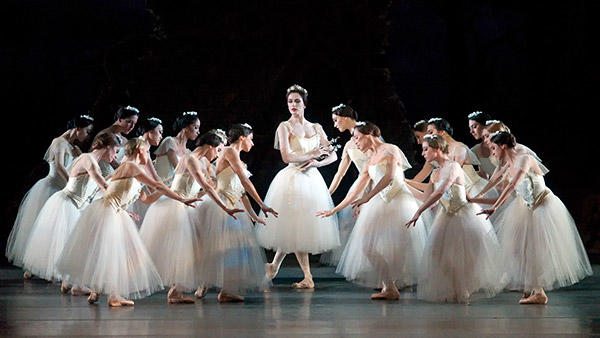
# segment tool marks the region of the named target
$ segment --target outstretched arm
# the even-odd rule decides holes
[[[348,142],[346,144],[343,151],[342,158],[337,171],[330,185],[329,190],[330,195],[333,194],[338,187],[342,179],[345,175],[351,164],[351,160],[348,153]]]

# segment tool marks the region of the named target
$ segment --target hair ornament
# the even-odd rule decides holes
[[[366,125],[366,122],[362,121],[356,121],[355,123],[355,127],[358,127]]]
[[[485,125],[488,126],[494,124],[498,124],[502,123],[501,121],[497,120],[489,120],[487,121],[486,121]]]
[[[225,131],[221,129],[217,129],[213,132],[222,139],[223,143],[227,143],[227,139]]]
[[[427,134],[422,138],[426,139],[430,139],[443,138],[440,135],[434,134]]]
[[[506,133],[508,134],[507,132],[503,131],[497,131],[491,134],[490,135],[490,139],[502,133]]]
[[[252,130],[253,128],[249,125],[250,124],[244,123],[240,125],[242,125],[242,126]]]
[[[481,111],[475,111],[473,112],[468,115],[468,119],[472,119],[477,117],[482,114],[484,113]]]
[[[133,111],[139,114],[139,110],[136,108],[132,106],[129,105],[124,108],[124,109]]]
[[[442,121],[444,119],[437,117],[433,118],[431,118],[428,120],[428,124],[432,124],[433,123]]]
[[[90,116],[86,114],[82,115],[79,115],[81,116],[79,117],[90,121],[95,121],[93,120],[95,119]]]
[[[331,108],[332,112],[334,112],[338,110],[340,110],[346,107],[346,105],[342,103],[334,107]]]
[[[155,117],[151,117],[146,120],[153,122],[154,122],[158,124],[162,124],[162,120],[159,119]]]
[[[308,91],[304,88],[299,85],[295,84],[294,84],[287,89],[287,93],[289,93],[293,91],[299,91],[305,93],[306,96],[308,93]]]
[[[186,111],[188,112],[183,112],[182,116],[183,115],[184,116],[188,116],[188,115],[192,116],[196,116],[198,115],[196,111]]]

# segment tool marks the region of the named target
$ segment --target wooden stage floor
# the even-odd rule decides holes
[[[332,268],[314,267],[317,286],[313,292],[294,291],[288,286],[301,275],[299,269],[291,267],[283,268],[271,292],[248,295],[244,304],[219,304],[216,300],[216,292],[212,289],[205,299],[189,305],[167,305],[166,290],[135,302],[135,307],[110,309],[104,295],[96,305],[88,305],[86,298],[60,294],[58,285],[36,279],[23,281],[21,270],[6,267],[0,269],[0,336],[113,336],[203,336],[257,337],[268,336],[300,337],[313,336],[339,337],[352,336],[387,337],[396,336],[442,337],[523,336],[581,336],[600,335],[600,266],[594,266],[595,274],[577,285],[548,293],[549,302],[546,306],[518,305],[519,293],[505,292],[492,299],[475,299],[469,306],[454,304],[432,304],[417,300],[414,292],[403,290],[400,301],[373,301],[368,298],[372,290],[351,284],[334,274]]]

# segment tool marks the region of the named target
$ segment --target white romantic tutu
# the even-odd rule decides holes
[[[7,242],[6,251],[6,256],[10,262],[17,266],[22,267],[26,248],[35,221],[40,211],[48,199],[54,194],[62,189],[66,185],[66,181],[56,174],[56,176],[50,175],[36,182],[32,188],[26,193],[20,205],[14,225]]]
[[[50,281],[63,279],[56,269],[56,263],[80,216],[82,210],[78,208],[68,195],[63,191],[59,191],[50,197],[40,212],[34,224],[32,233],[28,242],[24,257],[24,268],[39,277]]]
[[[571,285],[592,274],[590,263],[573,219],[560,199],[550,192],[536,209],[531,210],[524,202],[520,196],[516,196],[496,220],[499,239],[502,251],[502,260],[506,265],[506,269],[509,273],[510,281],[509,288],[531,291],[535,287],[542,287],[546,290],[550,290]]]
[[[423,256],[418,285],[418,298],[434,302],[441,302],[446,301],[453,302],[465,296],[465,291],[471,294],[480,291],[484,292],[486,296],[491,297],[501,290],[505,285],[499,257],[500,249],[492,225],[482,216],[475,215],[481,210],[478,205],[469,203],[465,205],[454,214],[450,214],[442,207],[436,214]]]
[[[145,216],[151,205],[146,204],[142,202],[138,199],[129,206],[127,210],[132,213],[138,215],[140,219],[139,220],[134,220],[134,222],[138,228],[139,229],[143,223],[145,219]]]
[[[134,222],[125,211],[116,209],[103,199],[92,202],[83,212],[64,248],[57,264],[57,269],[66,281],[72,284],[82,285],[101,293],[118,295],[128,298],[142,298],[162,289],[163,285],[160,277],[139,235]]]
[[[193,209],[180,202],[164,196],[149,207],[140,230],[140,236],[158,271],[164,284],[168,286],[176,285],[182,291],[188,292],[195,289],[199,284],[195,268],[196,254],[199,245],[195,230],[188,213]]]
[[[323,210],[331,210],[334,206],[327,187],[319,171],[315,168],[311,168],[305,171],[300,171],[295,166],[291,165],[280,171],[272,181],[264,201],[267,205],[279,213],[279,218],[269,215],[266,226],[255,227],[259,244],[265,248],[276,250],[281,250],[286,253],[299,252],[306,252],[314,254],[320,253],[340,246],[337,216],[322,218],[316,217],[317,212]],[[261,218],[265,216],[261,212]]]
[[[192,212],[193,218],[200,241],[200,249],[197,255],[197,272],[200,280],[200,284],[208,287],[215,286],[234,293],[242,293],[249,290],[269,287],[269,282],[265,277],[265,268],[266,260],[263,249],[259,245],[253,232],[253,225],[246,213],[236,213],[237,220],[226,213],[211,199],[207,198]],[[236,208],[243,208],[240,202]],[[224,196],[220,196],[224,201]]]
[[[409,192],[400,191],[388,204],[378,195],[362,206],[353,231],[343,252],[336,272],[340,273],[350,280],[359,284],[371,287],[380,286],[383,280],[394,280],[403,285],[411,285],[417,282],[419,265],[425,244],[426,238],[426,230],[423,224],[419,219],[415,227],[406,228],[405,224],[410,220],[418,208],[416,200]],[[367,256],[373,256],[379,262],[372,262]],[[386,264],[390,271],[386,272]]]

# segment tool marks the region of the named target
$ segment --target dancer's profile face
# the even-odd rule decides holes
[[[482,133],[482,137],[483,143],[487,146],[491,148],[490,139],[490,135],[489,131],[485,128],[483,128]]]
[[[121,147],[118,145],[114,145],[116,146],[110,146],[106,148],[106,152],[104,154],[102,158],[103,159],[107,162],[109,162],[109,163],[113,161],[117,158],[117,154]]]
[[[484,129],[484,126],[480,123],[476,121],[472,120],[469,120],[469,130],[471,134],[476,140],[480,140],[482,137],[482,133]]]
[[[428,143],[429,142],[423,142],[422,145],[422,155],[426,160],[427,161],[431,161],[435,159],[437,155],[437,149],[431,148]]]
[[[222,143],[218,146],[208,146],[208,149],[205,156],[209,161],[210,162],[211,162],[218,158],[219,153],[222,148],[222,146],[221,148]]]
[[[332,119],[334,126],[334,128],[338,129],[341,132],[345,131],[344,130],[342,126],[342,117],[335,114],[332,114]]]
[[[162,125],[158,125],[153,129],[147,132],[147,141],[153,146],[158,146],[163,136],[163,129]]]
[[[428,124],[427,130],[427,134],[431,134],[440,135],[440,131],[432,124]]]
[[[416,130],[413,132],[415,137],[418,144],[422,144],[423,142],[423,137],[428,133],[426,132],[416,131]]]
[[[77,127],[76,130],[76,139],[80,142],[84,142],[90,137],[92,129],[93,129],[93,125],[89,125],[89,126],[81,128]]]
[[[356,129],[355,128],[353,136],[353,140],[357,147],[360,151],[365,152],[367,151],[371,143],[370,140],[369,135],[367,135],[363,134]]]
[[[247,136],[242,136],[240,137],[240,141],[242,145],[242,150],[245,152],[249,152],[252,147],[254,146],[253,139],[253,133],[252,133]]]
[[[199,136],[200,120],[196,118],[195,122],[189,125],[184,128],[184,133],[186,137],[190,140],[194,140]]]
[[[493,156],[494,156],[499,159],[501,159],[503,156],[505,151],[505,147],[507,146],[502,146],[495,143],[491,142],[490,148]]]
[[[138,120],[138,116],[137,115],[133,115],[126,118],[119,118],[119,125],[124,128],[123,129],[123,133],[127,135],[128,134],[133,130]]]
[[[288,109],[290,113],[293,117],[299,117],[304,115],[304,111],[306,107],[304,102],[300,94],[293,92],[287,96],[287,101]]]

